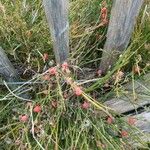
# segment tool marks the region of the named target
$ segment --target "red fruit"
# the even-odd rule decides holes
[[[88,109],[90,107],[90,103],[86,101],[84,101],[84,103],[80,106],[84,109]]]
[[[75,87],[75,94],[78,96],[82,95],[83,92],[81,88],[79,87]]]
[[[108,11],[106,7],[103,7],[101,10],[101,23],[102,21],[103,25],[106,25],[108,23],[108,19],[106,18],[108,18],[107,14],[108,16]]]
[[[128,137],[128,135],[129,135],[127,131],[123,130],[121,132],[121,136],[124,137]]]
[[[69,66],[67,62],[64,62],[62,65],[62,71],[64,71],[69,74],[71,71],[69,70]]]
[[[46,53],[44,53],[43,58],[44,61],[47,61],[49,58],[48,54]]]
[[[19,117],[21,122],[27,122],[28,120],[28,116],[27,115],[23,115]]]
[[[56,75],[57,71],[58,70],[54,67],[52,67],[48,70],[51,76],[52,75]]]
[[[65,70],[69,68],[69,66],[67,62],[65,62],[62,64],[62,68]]]
[[[107,8],[105,7],[104,6],[101,10],[102,15],[103,14],[107,14]]]
[[[110,116],[109,116],[106,121],[107,123],[108,124],[112,124],[114,119]]]
[[[136,118],[130,117],[129,117],[127,122],[128,122],[129,125],[135,125],[135,124],[137,120]]]
[[[42,111],[41,106],[38,105],[34,107],[33,112],[38,113],[40,113]]]
[[[106,7],[103,7],[101,10],[101,16],[102,22],[107,19],[107,12],[108,12]]]

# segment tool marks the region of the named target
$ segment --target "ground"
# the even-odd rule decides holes
[[[40,0],[21,0],[12,1],[0,0],[0,44],[3,48],[14,65],[19,72],[23,81],[31,80],[32,85],[25,85],[14,93],[15,94],[31,89],[30,93],[33,97],[31,102],[22,101],[11,95],[8,91],[6,87],[1,85],[0,102],[0,148],[5,150],[8,149],[25,149],[29,150],[40,149],[51,149],[76,150],[81,149],[85,150],[92,149],[115,149],[119,150],[126,149],[132,149],[132,141],[137,141],[142,143],[142,147],[149,147],[140,138],[140,133],[138,136],[134,134],[137,130],[131,122],[125,121],[122,117],[117,116],[102,103],[112,97],[120,95],[125,91],[123,87],[126,82],[135,80],[148,73],[150,68],[150,4],[148,0],[144,3],[129,45],[127,49],[118,60],[110,72],[103,77],[97,72],[100,63],[102,51],[106,38],[108,24],[97,28],[100,22],[100,11],[102,8],[102,0],[74,0],[70,1],[70,12],[69,16],[70,26],[70,54],[68,66],[56,66],[54,70],[55,63],[52,44],[48,27],[42,5]],[[110,14],[112,0],[107,0],[107,7]],[[47,64],[43,60],[44,54],[48,54]],[[52,69],[44,73],[48,68]]]

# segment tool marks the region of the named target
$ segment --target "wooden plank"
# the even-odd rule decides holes
[[[106,105],[114,110],[116,110],[114,111],[120,114],[129,112],[134,110],[138,110],[137,109],[149,104],[150,102],[150,95],[149,97],[136,101],[138,102],[133,102],[131,99],[131,101],[127,98],[125,98],[125,97],[121,99],[122,98],[114,99],[113,99],[109,101],[105,102],[105,106]]]
[[[137,118],[137,120],[135,124],[135,126],[139,128],[143,133],[149,133],[150,135],[150,112],[143,112],[143,113],[133,116],[133,117]]]
[[[142,141],[143,144],[143,142],[147,143],[150,142],[150,112],[143,112],[143,113],[132,116],[134,118],[136,118],[135,127],[139,129],[139,132],[138,130],[135,132],[134,133],[135,136],[137,136],[141,135],[141,137],[140,137]],[[137,141],[132,141],[131,139],[130,143],[131,143],[133,147],[138,148],[136,147],[141,148],[144,146],[139,142]],[[128,117],[126,117],[125,119],[126,121]],[[143,134],[143,135],[141,134],[142,132]],[[130,130],[129,128],[128,130]]]
[[[125,113],[139,108],[150,104],[150,73],[143,77],[143,80],[140,80],[134,81],[134,85],[133,83],[131,83],[125,86],[125,93],[119,97],[118,98],[114,98],[110,100],[105,102],[105,106],[106,105],[113,109],[118,113]]]
[[[44,8],[48,23],[50,31],[51,31],[51,35],[53,42],[54,50],[56,61],[59,65],[60,64],[67,60],[69,53],[69,29],[68,12],[68,0],[43,0],[43,2]]]
[[[126,85],[125,86],[124,90],[126,91],[126,94],[124,94],[117,98],[114,98],[105,102],[104,104],[115,110],[118,114],[127,113],[130,115],[124,117],[124,120],[127,121],[128,117],[132,115],[133,118],[136,118],[135,127],[139,129],[139,131],[137,130],[134,134],[134,136],[142,136],[140,137],[143,143],[144,141],[145,143],[150,142],[150,111],[145,111],[144,107],[143,110],[144,112],[141,113],[137,111],[136,112],[134,115],[130,113],[136,109],[140,108],[150,104],[150,72],[142,77],[142,79],[135,81]],[[129,139],[129,140],[131,144],[134,148],[136,148],[138,147],[139,149],[143,147],[143,145],[139,142],[130,140],[130,136]],[[129,131],[130,131],[130,128],[124,127]],[[103,116],[107,116],[105,114],[103,115],[102,111],[101,113]],[[134,90],[134,95],[133,92],[133,88]],[[136,98],[136,99],[133,98],[137,97]],[[142,132],[143,134],[143,135],[141,134]]]
[[[100,68],[103,72],[104,73],[114,64],[118,56],[118,55],[122,53],[122,51],[126,49],[128,45],[133,31],[137,16],[138,16],[140,9],[143,3],[143,0],[114,0],[111,12],[111,15],[108,30],[107,35],[107,39],[104,47],[104,51],[102,57]]]

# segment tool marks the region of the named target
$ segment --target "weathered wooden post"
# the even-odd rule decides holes
[[[10,82],[14,80],[18,80],[18,78],[17,73],[15,69],[7,57],[5,53],[1,47],[0,48],[0,73],[6,80]]]
[[[67,60],[69,53],[69,29],[68,12],[68,0],[43,0],[43,3],[47,19],[50,31],[51,31],[51,35],[53,42],[54,50],[56,61],[56,63],[60,64]]]
[[[143,0],[114,0],[112,8],[110,21],[107,34],[107,39],[104,47],[104,51],[102,57],[101,63],[100,64],[100,68],[103,72],[104,73],[113,65],[118,57],[118,55],[122,53],[122,51],[126,49],[129,43],[134,27],[136,20],[137,17],[140,11],[140,9],[143,3]]]
[[[0,75],[2,75],[2,76],[6,81],[7,82],[11,83],[18,82],[19,82],[19,76],[16,71],[12,64],[9,60],[2,48],[0,46]],[[17,95],[18,96],[19,96],[23,99],[29,100],[30,96],[29,97],[28,93],[23,93],[25,94]],[[18,87],[17,86],[13,84],[9,84],[8,86],[12,89],[10,90],[14,90]]]

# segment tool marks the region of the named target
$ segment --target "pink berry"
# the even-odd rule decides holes
[[[68,69],[69,66],[67,62],[65,62],[62,64],[62,68],[65,70]]]
[[[131,125],[135,125],[135,124],[137,120],[136,118],[130,117],[128,119],[128,124]]]
[[[52,75],[56,75],[57,71],[58,70],[54,67],[52,67],[48,70],[51,76]]]
[[[110,116],[109,116],[106,121],[108,125],[109,124],[112,124],[113,122],[113,118]]]
[[[64,62],[62,65],[62,71],[66,72],[66,73],[70,74],[71,71],[69,70],[69,66],[67,62]]]
[[[106,14],[107,12],[107,8],[105,7],[104,6],[101,10],[102,15],[103,14]]]
[[[38,113],[40,113],[42,111],[41,106],[38,105],[34,107],[33,112]]]
[[[90,103],[86,101],[85,100],[81,107],[84,109],[88,109],[90,107]]]
[[[21,122],[27,122],[28,120],[28,116],[26,115],[22,115],[19,117]]]
[[[83,92],[81,88],[79,87],[75,87],[75,94],[78,96],[82,95]]]
[[[128,137],[128,132],[124,130],[121,131],[121,136],[124,137]]]

